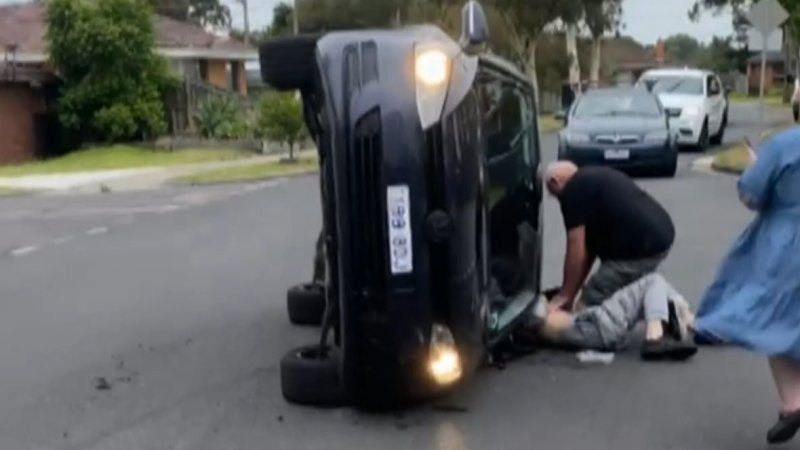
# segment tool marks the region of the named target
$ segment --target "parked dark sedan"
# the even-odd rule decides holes
[[[643,89],[629,87],[590,90],[578,98],[565,116],[566,127],[559,135],[558,159],[571,161],[579,165],[608,165],[624,171],[671,177],[676,174],[678,155],[675,133],[669,127],[667,114],[656,96]]]

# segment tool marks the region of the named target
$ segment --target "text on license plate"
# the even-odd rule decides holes
[[[390,268],[392,274],[407,274],[413,272],[412,238],[410,220],[410,202],[409,189],[407,185],[395,185],[387,187],[387,206],[389,238]]]
[[[630,155],[630,151],[627,149],[609,149],[604,152],[605,159],[610,160],[625,160],[629,159]]]

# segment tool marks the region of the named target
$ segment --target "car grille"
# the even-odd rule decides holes
[[[595,138],[595,142],[599,144],[617,145],[622,144],[634,144],[640,142],[641,139],[640,136],[634,135],[596,135]]]
[[[385,219],[382,212],[385,208],[382,193],[384,192],[382,180],[382,131],[380,110],[376,108],[368,112],[357,121],[352,132],[352,144],[348,160],[349,197],[351,201],[351,216],[350,225],[352,229],[352,267],[358,269],[353,271],[355,293],[367,299],[372,299],[384,289],[386,278]]]

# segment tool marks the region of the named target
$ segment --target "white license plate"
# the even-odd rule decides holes
[[[392,275],[412,273],[413,269],[412,238],[410,220],[410,205],[409,188],[405,185],[395,185],[387,187],[387,208],[389,231],[389,244],[391,271]]]
[[[626,160],[630,158],[630,151],[627,149],[607,149],[604,154],[606,160]]]

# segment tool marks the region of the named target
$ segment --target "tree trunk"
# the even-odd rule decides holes
[[[595,36],[592,41],[591,59],[590,70],[590,86],[596,89],[599,85],[601,63],[602,43],[602,36]]]
[[[577,24],[568,24],[566,28],[566,49],[569,62],[569,82],[576,94],[581,92],[581,79],[579,56],[578,58],[577,41],[578,29]]]
[[[526,55],[526,71],[533,85],[537,103],[539,102],[540,94],[539,92],[538,79],[536,67],[536,61],[537,39],[534,38],[530,40]]]
[[[288,141],[289,149],[289,161],[295,161],[294,150],[294,141],[290,141],[292,140]]]

